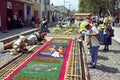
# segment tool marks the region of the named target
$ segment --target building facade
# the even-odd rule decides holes
[[[55,6],[52,4],[50,4],[50,0],[0,0],[1,4],[0,2],[0,30],[3,32],[5,32],[10,29],[18,28],[18,26],[14,27],[12,26],[14,25],[8,26],[9,24],[9,22],[11,19],[12,21],[15,14],[17,18],[22,18],[26,24],[30,24],[30,22],[32,18],[32,16],[38,16],[40,19],[41,20],[46,17],[47,20],[49,21],[53,21],[54,17],[55,19],[59,19],[59,17],[63,17],[68,15],[68,9],[62,6]],[[12,24],[14,24],[13,22]]]
[[[32,4],[28,1],[26,0],[0,0],[1,4],[0,2],[0,8],[1,6],[0,11],[0,27],[1,31],[6,32],[6,30],[11,29],[17,28],[17,26],[15,27],[14,28],[12,24],[14,24],[13,21],[12,21],[10,25],[12,25],[8,27],[8,24],[10,20],[13,20],[13,16],[16,15],[17,19],[19,17],[24,19],[25,18],[29,15],[31,15],[30,11],[32,10],[29,11],[27,6]]]

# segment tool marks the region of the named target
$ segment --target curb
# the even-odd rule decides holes
[[[9,42],[13,40],[13,39],[17,39],[18,37],[18,35],[24,35],[25,36],[30,34],[36,31],[39,31],[41,29],[39,28],[35,28],[37,29],[33,29],[26,31],[25,31],[21,33],[16,34],[12,36],[6,38],[0,39],[0,42],[3,42],[4,44]],[[58,23],[56,22],[54,23],[50,23],[48,24],[49,28],[56,25]]]
[[[18,35],[24,35],[25,36],[32,33],[36,31],[39,31],[41,29],[37,28],[36,29],[32,29],[32,30],[25,31],[19,34],[19,33],[9,37],[1,39],[0,42],[3,42],[4,44],[9,42],[13,40],[13,39],[17,39],[18,37]]]

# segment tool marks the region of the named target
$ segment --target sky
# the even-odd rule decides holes
[[[71,10],[78,10],[78,0],[65,0],[65,7],[66,7]],[[50,0],[51,4],[53,3],[54,6],[64,6],[64,0]],[[69,5],[70,5],[70,6],[69,7]]]

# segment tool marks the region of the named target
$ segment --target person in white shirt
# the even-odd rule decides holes
[[[90,37],[90,43],[91,45],[90,50],[91,56],[91,60],[90,64],[91,64],[93,68],[95,68],[97,63],[98,52],[99,46],[100,45],[98,39],[97,38],[98,34],[99,34],[97,29],[96,26],[90,26],[90,24],[89,24],[85,26],[88,31],[89,29],[89,33],[86,35]]]
[[[48,34],[45,32],[36,32],[34,33],[27,38],[28,42],[28,45],[40,44],[42,40],[43,41],[46,42],[45,36]]]
[[[27,44],[26,40],[28,39],[26,37],[21,35],[13,44],[13,49],[14,49],[12,53],[10,53],[15,55],[19,52],[20,52],[24,53],[27,52],[26,46]]]
[[[39,43],[38,38],[40,34],[37,32],[36,32],[32,34],[27,38],[28,40],[28,45],[40,44]]]

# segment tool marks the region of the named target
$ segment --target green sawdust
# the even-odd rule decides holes
[[[58,80],[59,76],[63,61],[63,59],[53,58],[49,58],[49,59],[50,61],[51,60],[60,60],[60,63],[48,63],[38,62],[32,61],[25,66],[19,73],[12,78],[12,80],[19,80],[17,79],[22,80]],[[47,57],[43,59],[48,59]]]
[[[69,41],[68,39],[55,39],[50,43],[53,44],[64,44],[68,45]]]
[[[51,33],[56,34],[71,35],[74,35],[78,33],[79,27],[78,27],[75,25],[70,25],[72,26],[67,26],[62,28],[58,26],[56,26],[52,28],[49,29]]]

